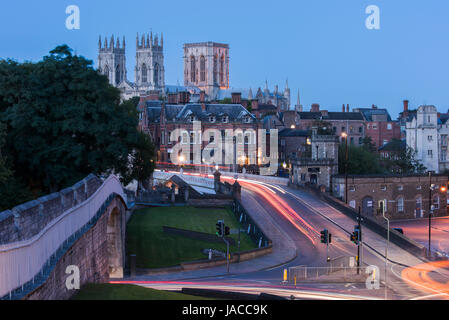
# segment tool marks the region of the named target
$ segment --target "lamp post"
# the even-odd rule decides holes
[[[340,135],[345,139],[345,149],[346,147],[345,156],[345,203],[348,204],[348,136],[346,132],[344,132]]]
[[[429,206],[428,219],[429,225],[428,230],[429,234],[428,245],[428,256],[431,257],[431,224],[432,206],[432,190],[433,188],[431,178],[432,180],[432,173],[433,172],[429,171]]]

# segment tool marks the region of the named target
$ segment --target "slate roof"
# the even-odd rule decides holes
[[[288,128],[283,128],[285,129],[280,130],[278,134],[281,137],[306,137],[310,136],[310,132],[307,130],[292,129]]]
[[[363,121],[364,119],[362,113],[358,112],[328,112],[328,116],[323,116],[321,112],[298,112],[300,119],[313,120],[321,120],[319,119],[326,120],[358,120]]]
[[[185,121],[189,119],[189,117],[193,115],[199,121],[209,121],[210,116],[220,117],[225,116],[229,116],[229,122],[235,122],[242,121],[248,116],[252,118],[254,123],[257,119],[240,104],[206,104],[206,110],[203,112],[201,104],[190,103],[185,105],[165,105],[165,112],[167,121]],[[162,105],[160,101],[146,101],[147,116],[150,123],[155,123],[160,122],[160,120]]]
[[[386,115],[387,117],[387,121],[392,121],[390,114],[389,114],[387,109],[381,109],[363,108],[356,109],[361,112],[367,121],[373,121],[373,115]]]
[[[398,148],[402,150],[405,150],[407,145],[405,140],[393,140],[384,145],[379,148],[379,151],[396,151]]]

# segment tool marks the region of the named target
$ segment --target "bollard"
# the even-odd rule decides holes
[[[294,280],[294,285],[296,289],[297,278],[295,273]]]
[[[284,284],[287,283],[288,276],[287,278],[288,275],[288,273],[287,269],[284,269],[283,280],[283,282]]]
[[[131,277],[135,277],[136,275],[136,256],[135,254],[131,254],[130,257],[130,275]]]

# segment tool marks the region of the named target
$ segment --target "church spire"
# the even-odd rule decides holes
[[[249,101],[253,100],[253,95],[252,90],[250,87],[248,94],[248,100],[251,100]]]

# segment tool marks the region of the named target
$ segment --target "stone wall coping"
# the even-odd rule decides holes
[[[61,196],[59,192],[55,192],[57,193],[51,193],[53,194],[46,195],[37,199],[38,202],[43,203],[59,198]]]
[[[17,206],[12,209],[13,212],[22,212],[40,205],[41,203],[42,202],[38,200],[40,199],[35,199],[37,200],[32,200],[23,204]]]
[[[6,210],[2,212],[0,212],[0,222],[7,219],[12,216],[13,216],[13,212],[10,210]]]

